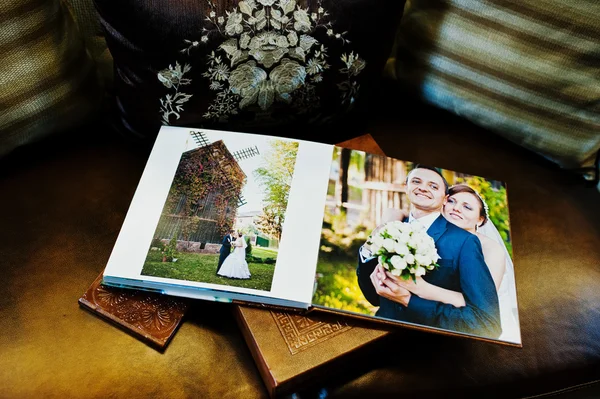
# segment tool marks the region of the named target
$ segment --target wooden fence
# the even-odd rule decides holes
[[[366,205],[368,209],[368,214],[367,219],[376,225],[380,224],[382,220],[382,215],[387,208],[398,209],[407,209],[408,205],[406,199],[406,167],[405,162],[382,156],[367,154],[365,161],[365,182],[363,186],[363,199],[362,203]]]

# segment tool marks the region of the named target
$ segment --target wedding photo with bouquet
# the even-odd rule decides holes
[[[333,153],[316,274],[316,289],[313,298],[313,305],[361,315],[373,316],[410,325],[521,345],[506,188],[505,184],[495,180],[342,148],[338,148]]]

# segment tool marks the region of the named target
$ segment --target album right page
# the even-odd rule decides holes
[[[385,322],[439,333],[464,336],[521,347],[521,342],[506,187],[505,183],[492,179],[343,148],[335,147],[332,158],[318,259],[313,306],[318,309],[337,313],[341,312],[362,318],[376,318]]]

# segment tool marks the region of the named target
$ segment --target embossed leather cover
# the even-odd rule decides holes
[[[188,308],[188,301],[180,298],[172,297],[150,292],[136,290],[115,288],[101,285],[102,275],[101,273],[78,301],[80,306],[114,323],[133,335],[160,350],[164,350],[174,335]]]
[[[326,314],[319,309],[314,309],[309,315],[240,305],[236,305],[235,313],[240,327],[271,397],[292,392],[300,386],[304,388],[309,380],[312,385],[319,381],[319,377],[326,377],[326,371],[333,369],[334,373],[339,374],[345,362],[351,354],[356,355],[359,349],[363,349],[370,343],[388,334],[385,325],[380,325],[375,329],[363,327],[355,320],[347,319],[342,316]],[[367,134],[338,144],[340,146],[364,151],[376,154],[384,154],[371,135]]]
[[[315,384],[330,376],[328,370],[337,375],[352,363],[346,361],[351,354],[356,355],[359,349],[365,349],[372,342],[388,334],[383,325],[373,329],[357,325],[355,320],[315,313],[305,316],[301,314],[277,311],[239,305],[235,312],[240,327],[269,393],[271,397],[291,393],[301,387],[305,390],[307,383]]]

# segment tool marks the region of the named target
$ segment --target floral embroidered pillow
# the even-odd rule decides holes
[[[139,137],[153,137],[162,124],[252,131],[293,126],[297,129],[334,122],[357,114],[369,95],[368,90],[376,84],[390,51],[396,26],[404,4],[395,0],[309,1],[304,0],[174,1],[163,0],[144,3],[127,0],[118,3],[105,0],[95,0],[107,33],[107,41],[115,61],[116,104],[121,126]]]

